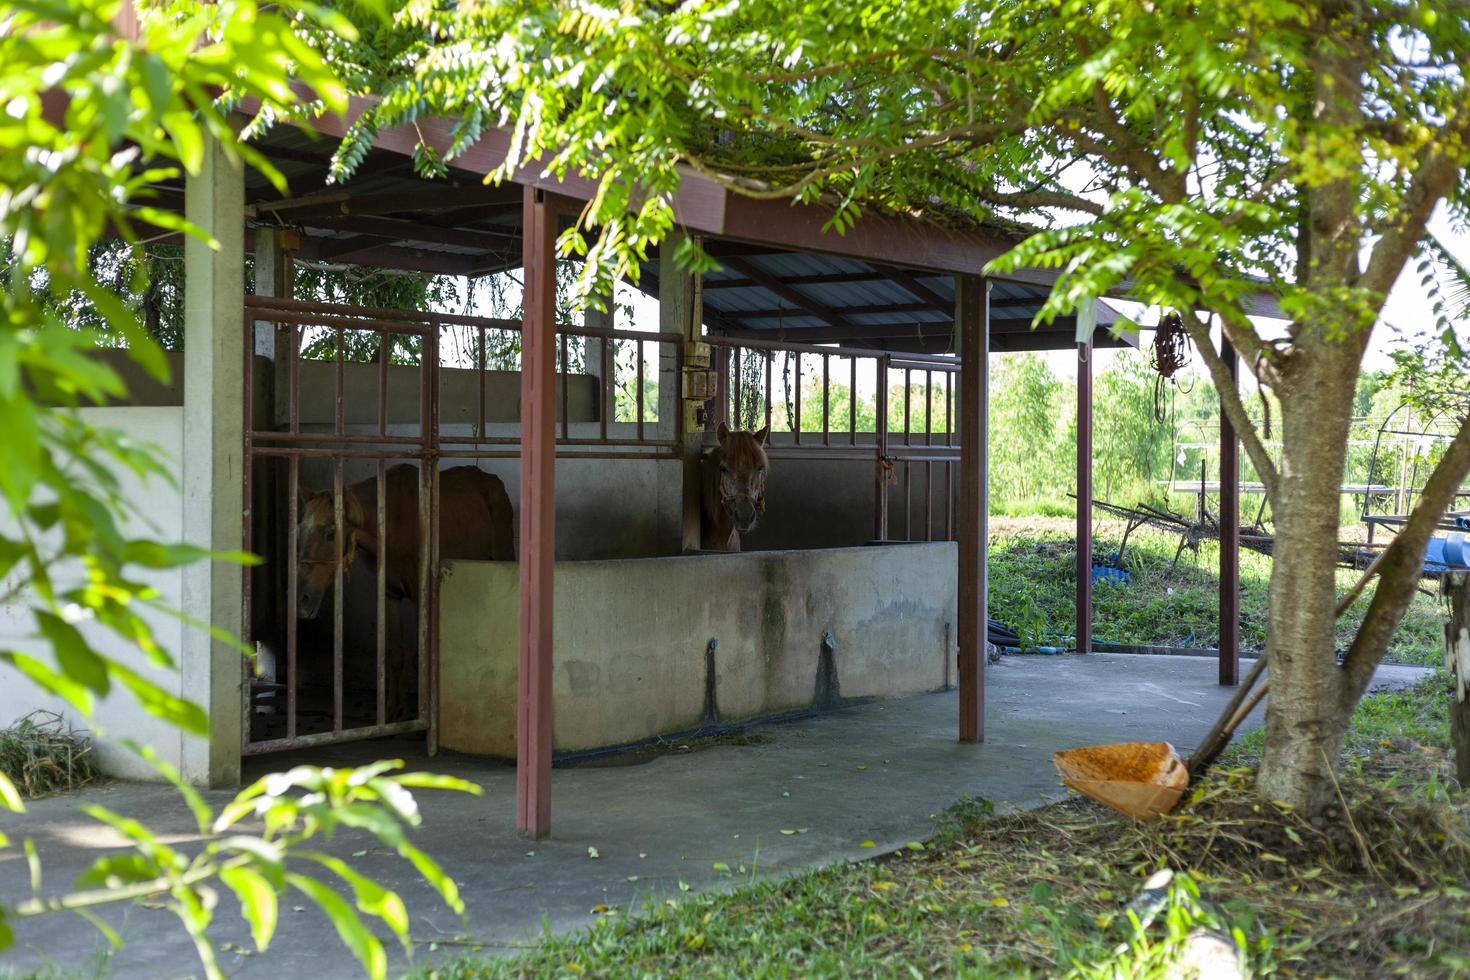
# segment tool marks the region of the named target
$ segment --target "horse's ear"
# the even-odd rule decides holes
[[[769,423],[758,430],[753,434],[758,444],[762,446],[766,444],[769,433]]]
[[[721,420],[718,424],[716,430],[716,436],[717,442],[723,445],[727,440],[730,433],[730,430],[725,420]]]

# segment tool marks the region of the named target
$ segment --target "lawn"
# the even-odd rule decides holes
[[[1315,822],[1252,795],[1246,767],[1259,740],[1249,739],[1198,787],[1180,813],[1149,825],[1132,822],[1086,800],[1072,799],[1036,811],[995,817],[984,800],[963,800],[939,821],[934,837],[879,859],[818,869],[783,881],[753,881],[727,894],[679,895],[626,915],[610,909],[590,930],[547,939],[519,958],[470,958],[419,973],[421,980],[546,976],[871,976],[1176,977],[1189,932],[1212,929],[1259,976],[1464,976],[1470,967],[1470,813],[1465,794],[1447,795],[1444,777],[1450,766],[1444,725],[1449,680],[1438,673],[1411,691],[1369,697],[1355,717],[1343,768],[1343,807]],[[1170,885],[1141,896],[1145,880],[1165,867],[1176,873]]]
[[[1094,636],[1097,640],[1131,644],[1213,648],[1218,642],[1218,542],[1204,541],[1196,554],[1187,550],[1174,562],[1177,538],[1145,529],[1131,535],[1122,562],[1132,579],[1125,585],[1100,580],[1094,590]],[[1050,518],[992,519],[989,582],[990,615],[1006,623],[1032,645],[1068,646],[1075,627],[1075,537],[1071,520]],[[1418,595],[1394,637],[1387,660],[1415,664],[1439,664],[1441,611],[1437,596]],[[1247,651],[1264,645],[1271,558],[1249,551],[1241,552],[1241,643]],[[1344,648],[1360,625],[1372,593],[1369,589],[1338,622],[1339,645]],[[1117,552],[1123,525],[1102,522],[1095,533],[1094,552],[1100,556]],[[1345,595],[1360,573],[1343,568],[1338,573],[1338,592]]]

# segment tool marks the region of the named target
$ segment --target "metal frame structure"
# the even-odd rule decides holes
[[[279,320],[276,375],[299,378],[299,330],[308,327],[337,333],[334,413],[329,432],[311,432],[289,416],[260,425],[247,415],[244,439],[246,502],[257,460],[282,459],[299,484],[301,459],[330,459],[336,517],[341,522],[344,465],[365,458],[382,474],[389,459],[410,458],[420,463],[420,653],[420,713],[407,723],[433,732],[433,600],[436,466],[443,458],[519,458],[521,467],[518,755],[518,828],[533,838],[550,832],[552,609],[556,457],[680,459],[685,467],[685,542],[688,530],[691,463],[698,451],[675,398],[674,439],[643,433],[617,444],[614,433],[576,434],[564,412],[558,433],[555,365],[572,329],[555,325],[555,244],[561,215],[578,211],[598,190],[595,182],[577,174],[553,175],[531,162],[498,187],[485,187],[481,178],[502,164],[513,139],[507,130],[488,128],[468,148],[456,145],[454,120],[432,119],[379,130],[350,182],[328,185],[332,142],[348,133],[372,99],[354,98],[345,113],[280,125],[256,143],[297,191],[289,194],[238,170],[221,169],[186,186],[219,195],[220,208],[202,214],[202,226],[263,257],[274,241],[286,242],[296,260],[468,276],[525,268],[525,322],[522,326],[521,429],[515,441],[484,431],[447,441],[439,430],[438,331],[447,322],[478,330],[475,319],[393,311],[308,309],[276,296],[244,305],[247,395],[262,326]],[[832,232],[830,206],[746,199],[705,175],[685,173],[672,200],[680,233],[699,237],[723,269],[692,290],[663,255],[651,255],[639,285],[680,311],[679,329],[639,335],[638,341],[675,345],[661,360],[678,380],[683,350],[706,324],[721,361],[766,342],[815,349],[815,356],[877,356],[886,382],[894,371],[941,373],[955,417],[942,446],[933,442],[931,382],[923,440],[916,442],[911,418],[899,443],[882,397],[874,445],[842,446],[826,424],[820,441],[796,432],[787,451],[874,459],[875,498],[887,495],[887,466],[943,466],[959,492],[946,531],[958,537],[960,739],[983,739],[987,362],[989,351],[1074,348],[1076,323],[1068,317],[1033,332],[1029,323],[1057,277],[1054,269],[1020,269],[1005,281],[981,279],[979,269],[1017,244],[1014,231],[983,226],[946,227],[906,216],[873,213],[842,235]],[[410,438],[385,424],[363,433],[345,421],[343,336],[353,330],[420,337],[423,350],[419,430]],[[334,642],[332,725],[320,742],[379,732],[394,724],[378,709],[367,726],[353,726],[343,707],[340,629]],[[451,161],[446,178],[430,180],[414,172],[413,155],[425,143]],[[1091,402],[1079,403],[1079,476],[1090,462]],[[157,186],[157,207],[182,209],[182,181]],[[236,397],[229,378],[215,389],[218,368],[207,362],[209,398]],[[888,507],[876,506],[874,537],[888,537]],[[1127,341],[1100,331],[1081,347],[1118,345]],[[1090,495],[1079,500],[1079,529],[1090,529]],[[1079,601],[1091,573],[1079,548]],[[1253,314],[1278,313],[1272,298],[1261,294]],[[256,515],[247,514],[247,544],[259,540]],[[617,332],[587,332],[597,343],[618,342]],[[926,508],[925,534],[934,535],[934,512]],[[173,232],[139,226],[162,241]],[[229,685],[215,684],[214,710]],[[516,329],[496,320],[483,329]],[[246,99],[240,112],[259,109]]]

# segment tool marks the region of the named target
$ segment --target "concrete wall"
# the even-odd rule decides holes
[[[619,744],[697,727],[706,716],[706,646],[715,639],[714,692],[720,722],[809,707],[818,693],[824,632],[833,634],[836,686],[842,698],[889,697],[940,688],[952,680],[949,668],[956,603],[956,552],[953,543],[567,563],[557,565],[555,590],[554,745],[562,753]],[[509,758],[515,754],[518,594],[516,567],[508,563],[446,562],[440,618],[440,739],[445,748]]]
[[[178,730],[143,712],[129,691],[114,691],[96,710],[97,756],[102,769],[110,774],[131,778],[158,778],[156,773],[113,740],[124,736],[152,746],[165,761],[182,768],[184,736]],[[157,477],[144,484],[130,471],[118,471],[124,500],[143,513],[123,524],[123,533],[169,542],[181,542],[183,502],[178,488]],[[183,444],[183,410],[179,407],[135,407],[81,410],[88,423],[120,429],[135,440],[156,444],[170,460],[180,460]],[[35,684],[9,666],[0,663],[0,725],[5,725],[39,707],[62,713],[72,724],[83,727],[75,712],[61,700],[43,696]],[[78,626],[94,648],[129,665],[173,693],[183,694],[181,673],[153,666],[136,649],[108,631],[84,622]],[[37,639],[27,594],[0,605],[0,647],[38,655],[43,662],[54,663],[48,648]],[[177,609],[182,604],[183,571],[131,569],[131,577],[158,589],[160,602]],[[183,642],[183,628],[177,619],[145,613],[161,646],[177,658]],[[61,569],[57,578],[69,585],[80,581],[80,568]]]

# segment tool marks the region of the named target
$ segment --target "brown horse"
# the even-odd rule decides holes
[[[741,547],[740,534],[754,531],[760,515],[765,509],[765,484],[770,463],[764,448],[768,435],[769,425],[753,432],[731,430],[722,421],[716,430],[717,444],[701,457],[702,484],[701,533],[703,549],[739,551]]]
[[[312,619],[319,613],[323,597],[332,586],[340,563],[345,576],[359,550],[372,567],[385,562],[387,598],[417,601],[420,543],[419,470],[409,463],[390,467],[385,474],[386,550],[378,534],[376,476],[344,487],[342,541],[337,540],[333,493],[329,489],[307,497],[301,506],[297,535],[297,610],[299,618]],[[470,465],[445,470],[439,474],[439,558],[514,561],[511,503],[500,478]]]

